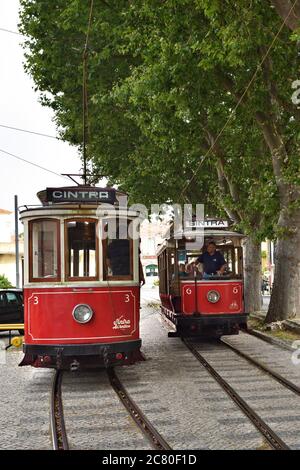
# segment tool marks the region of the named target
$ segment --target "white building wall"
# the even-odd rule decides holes
[[[16,286],[16,272],[15,255],[0,255],[0,275],[2,275],[6,276],[13,286]],[[20,288],[22,285],[22,265],[21,256],[20,259],[19,265],[20,279]]]
[[[16,284],[16,263],[15,259],[14,222],[14,214],[6,210],[0,209],[0,275],[5,275],[14,287]],[[22,285],[22,270],[23,242],[21,241],[19,246],[20,252],[19,271],[20,269],[20,282]]]
[[[7,214],[3,213],[3,209],[2,212],[0,208],[0,242],[6,242],[6,243],[10,242],[12,237],[14,234],[14,218],[12,213]]]

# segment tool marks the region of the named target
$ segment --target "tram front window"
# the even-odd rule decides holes
[[[107,265],[113,276],[119,276],[130,275],[130,244],[129,240],[125,239],[116,239],[109,242],[107,250]]]
[[[195,277],[200,280],[211,280],[238,279],[242,277],[242,247],[236,247],[231,243],[227,245],[218,244],[215,251],[209,258],[206,254],[207,261],[204,257],[206,250],[205,246],[201,253],[192,252],[188,252],[184,250],[178,250],[178,278],[181,280],[187,280]],[[219,269],[224,266],[223,270]]]
[[[30,249],[31,253],[30,260],[30,276],[31,280],[56,280],[59,276],[59,222],[56,220],[42,220],[37,221],[32,221],[29,226],[31,243],[30,244]]]
[[[95,278],[97,275],[96,248],[96,221],[82,221],[77,220],[75,221],[69,221],[66,223],[67,237],[67,277],[70,278],[80,279],[87,278]]]
[[[116,233],[114,238],[109,238],[108,225],[105,225],[104,230],[107,234],[107,236],[104,240],[104,270],[106,278],[112,278],[116,279],[121,278],[132,279],[132,240],[128,238],[128,232],[126,236],[127,221],[125,221],[125,232],[123,233],[121,238],[119,231],[119,226],[117,225]]]

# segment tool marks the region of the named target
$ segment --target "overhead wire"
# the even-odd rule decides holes
[[[28,164],[38,168],[42,170],[52,174],[59,177],[67,179],[66,177],[54,171],[44,167],[40,165],[25,159],[12,153],[7,151],[3,149],[0,149],[0,152],[6,155],[11,157]]]
[[[30,130],[16,127],[10,126],[4,124],[0,124],[0,127],[3,128],[16,131],[35,135],[44,137],[58,140],[62,140],[62,139],[56,136],[51,135]]]
[[[26,36],[19,32],[15,31],[0,27],[0,31],[5,32],[11,34],[18,35],[23,37],[27,37]]]

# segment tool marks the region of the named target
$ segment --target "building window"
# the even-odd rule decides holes
[[[151,265],[147,265],[145,269],[147,278],[148,277],[153,276],[155,277],[158,276],[158,266],[154,264],[149,264]]]
[[[96,280],[98,277],[98,260],[97,236],[96,232],[97,228],[97,221],[90,219],[78,219],[76,220],[70,220],[66,221],[66,278],[69,280]]]
[[[60,249],[59,226],[59,220],[48,219],[46,220],[41,220],[31,221],[29,225],[30,243],[30,281],[35,281],[52,282],[60,280]]]

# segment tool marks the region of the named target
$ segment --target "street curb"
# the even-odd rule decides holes
[[[260,331],[253,329],[248,329],[247,332],[251,335],[255,336],[264,341],[281,348],[290,351],[295,351],[295,349],[287,342],[283,340],[269,336],[269,335]]]
[[[285,320],[284,319],[283,323],[288,330],[295,332],[299,334],[300,334],[300,323],[294,321],[289,319]]]

